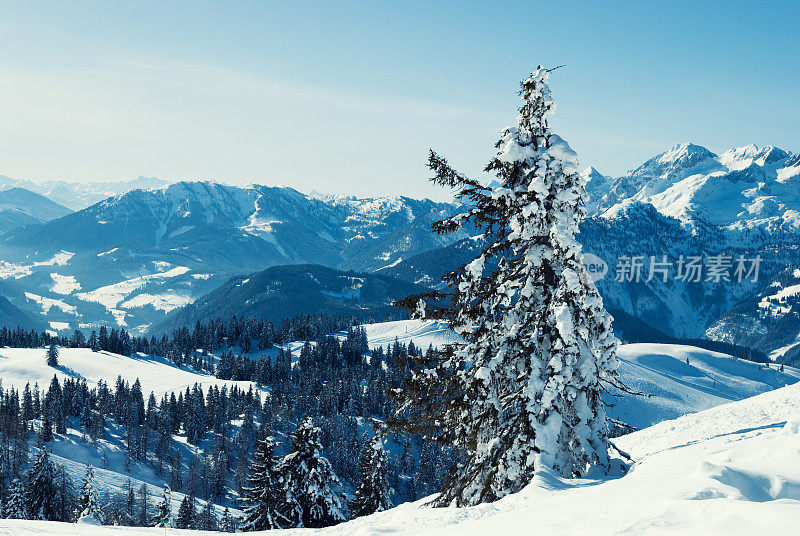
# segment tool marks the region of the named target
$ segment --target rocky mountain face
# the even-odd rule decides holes
[[[16,305],[33,312],[46,313],[54,329],[87,328],[100,322],[111,322],[141,332],[173,310],[218,287],[233,276],[260,271],[271,266],[314,262],[337,268],[371,271],[396,263],[404,257],[449,244],[460,237],[439,237],[429,232],[431,222],[461,210],[458,205],[402,197],[366,199],[347,197],[310,197],[292,189],[261,186],[236,187],[204,182],[182,182],[147,190],[134,190],[111,198],[51,222],[15,229],[0,237],[0,277],[23,294],[26,300]]]

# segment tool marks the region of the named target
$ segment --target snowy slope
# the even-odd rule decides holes
[[[666,344],[627,344],[620,347],[619,355],[621,380],[630,388],[651,395],[647,397],[608,398],[612,405],[607,412],[612,417],[637,428],[643,428],[660,421],[703,410],[729,402],[736,401],[800,381],[800,370],[786,366],[784,372],[779,372],[774,364],[769,369],[753,362],[737,359],[725,354],[690,346]],[[458,337],[443,322],[414,320],[399,321],[364,325],[371,348],[386,347],[396,340],[407,345],[411,340],[419,348],[426,349],[430,345],[436,347],[457,341]]]
[[[62,380],[68,377],[75,379],[84,379],[91,387],[101,380],[113,385],[118,376],[132,383],[138,378],[141,383],[143,392],[146,398],[152,390],[159,400],[162,394],[173,391],[184,390],[198,382],[205,389],[212,385],[237,385],[245,391],[254,385],[250,382],[219,380],[213,376],[175,367],[163,359],[155,356],[136,355],[129,357],[107,352],[93,352],[89,349],[59,349],[59,367],[55,368],[46,365],[45,349],[0,348],[0,379],[4,388],[14,387],[21,390],[27,382],[33,386],[37,381],[41,389],[46,389],[54,374]]]
[[[770,369],[753,362],[737,359],[725,354],[690,346],[663,344],[628,344],[621,346],[619,351],[621,380],[631,389],[651,395],[647,397],[626,397],[613,400],[608,413],[613,417],[638,428],[650,426],[658,422],[753,396],[800,381],[800,370],[786,366],[784,372],[779,372],[774,364]]]
[[[406,320],[369,324],[363,326],[366,331],[370,347],[375,349],[379,346],[387,347],[397,341],[406,345],[412,341],[418,348],[427,349],[430,344],[436,347],[459,341],[458,336],[448,328],[446,323],[438,321]]]
[[[627,475],[615,478],[566,480],[541,472],[528,487],[495,503],[466,508],[427,508],[422,500],[323,530],[289,530],[282,535],[316,534],[320,536],[415,535],[419,536],[508,534],[591,535],[629,534],[744,535],[795,534],[800,511],[800,394],[799,384],[660,424],[615,440],[618,447],[634,456],[635,463]],[[45,522],[0,520],[0,533],[9,534],[154,535],[164,533],[159,529],[91,527]]]

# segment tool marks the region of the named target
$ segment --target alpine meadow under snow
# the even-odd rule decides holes
[[[484,535],[490,532],[564,534],[791,534],[800,523],[800,368],[800,201],[799,156],[775,147],[748,146],[716,154],[695,144],[678,144],[621,177],[607,177],[591,166],[581,173],[576,152],[549,127],[555,105],[548,82],[553,70],[540,67],[522,81],[516,124],[503,130],[486,169],[493,181],[468,178],[431,150],[428,161],[433,183],[457,192],[452,203],[407,198],[307,195],[287,187],[229,186],[213,182],[168,182],[142,177],[129,183],[32,183],[0,176],[0,534],[140,534],[286,531],[286,535]],[[637,258],[649,277],[622,271]],[[686,278],[687,259],[709,275]]]

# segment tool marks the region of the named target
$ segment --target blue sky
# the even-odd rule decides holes
[[[800,151],[800,3],[676,2],[283,2],[0,2],[0,174],[28,179],[115,180],[145,175],[173,179],[213,179],[225,182],[278,184],[333,193],[447,196],[427,184],[426,153],[431,146],[462,171],[477,177],[492,153],[499,130],[515,121],[518,82],[537,65],[567,65],[550,79],[558,107],[552,125],[573,146],[584,165],[593,165],[606,174],[619,175],[677,142],[692,141],[716,152],[751,143]]]

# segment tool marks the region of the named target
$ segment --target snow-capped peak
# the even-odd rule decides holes
[[[789,157],[790,153],[774,146],[770,145],[760,148],[753,144],[747,146],[730,149],[719,156],[719,162],[731,171],[738,171],[749,167],[754,164],[762,167],[777,163]]]

